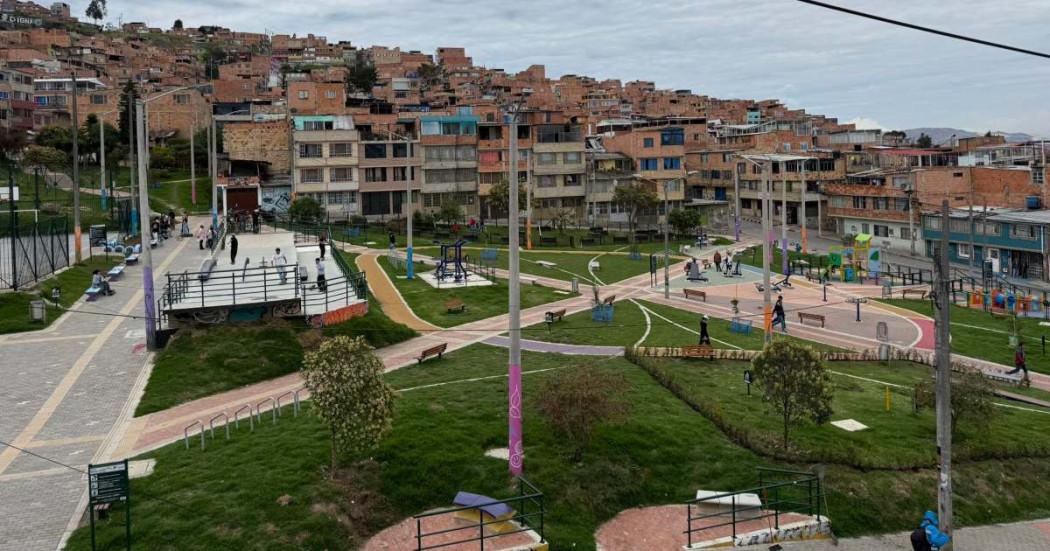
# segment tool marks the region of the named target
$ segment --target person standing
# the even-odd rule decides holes
[[[207,235],[203,224],[202,223],[196,233],[196,236],[199,242],[199,249],[204,251],[204,247],[206,236]]]
[[[939,530],[939,520],[935,512],[931,511],[927,511],[919,527],[914,530],[910,535],[910,540],[912,545],[913,551],[936,551],[940,549],[951,541],[951,537]]]
[[[231,264],[236,265],[236,258],[238,250],[238,240],[236,234],[230,233],[230,250]]]
[[[1026,364],[1026,355],[1023,343],[1019,340],[1018,344],[1015,350],[1015,369],[1007,372],[1007,374],[1012,375],[1023,371],[1024,374],[1023,379],[1025,380],[1029,379],[1029,376]]]
[[[326,255],[326,251],[327,239],[326,234],[322,232],[320,235],[319,240],[320,260],[324,260]]]
[[[703,344],[710,345],[711,343],[709,334],[708,321],[708,317],[706,314],[702,316],[700,324],[700,328],[699,345],[705,345]]]
[[[787,333],[786,322],[786,316],[783,304],[783,295],[779,295],[773,309],[774,317],[773,323],[774,327],[779,323],[783,332]]]
[[[721,268],[721,260],[722,258],[719,252],[716,250],[713,256],[713,263],[717,271]]]
[[[275,253],[272,258],[272,264],[276,270],[280,279],[280,283],[282,284],[286,283],[286,276],[284,267],[287,263],[287,257],[282,253],[280,248],[276,248]]]
[[[191,235],[189,227],[189,220],[188,215],[184,211],[181,224],[180,231],[180,236],[183,237]]]
[[[251,215],[252,223],[252,229],[254,233],[258,234],[260,231],[260,223],[259,225],[260,215],[258,207],[257,209],[253,210]]]
[[[317,287],[320,292],[326,292],[325,265],[321,258],[316,258],[315,262],[317,274],[316,279],[317,283]]]

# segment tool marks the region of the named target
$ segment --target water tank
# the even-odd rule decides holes
[[[1039,196],[1026,196],[1026,209],[1032,210],[1039,209],[1040,207],[1041,200]]]

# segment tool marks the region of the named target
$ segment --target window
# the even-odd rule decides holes
[[[393,167],[393,181],[404,181],[408,180],[408,167]]]
[[[869,233],[869,224],[867,223],[862,223],[862,233]]]
[[[353,143],[340,142],[342,143],[331,143],[329,146],[329,157],[351,157],[353,150]]]
[[[681,129],[671,129],[661,132],[661,145],[665,146],[676,145],[684,145],[684,131]]]
[[[663,168],[666,170],[679,170],[681,167],[681,159],[677,157],[664,157],[663,160]]]
[[[647,171],[654,171],[658,169],[657,158],[644,158],[640,160],[640,170]]]
[[[537,153],[537,163],[541,165],[549,165],[556,164],[557,160],[557,155],[554,153]]]
[[[371,167],[365,169],[365,182],[386,182],[386,167]]]
[[[327,120],[315,120],[311,121],[309,120],[307,121],[303,121],[303,130],[307,131],[328,130],[333,130],[333,121]]]
[[[911,240],[910,229],[906,227],[902,227],[900,230],[900,238],[904,240]]]
[[[335,99],[337,95],[335,91],[331,90],[329,90],[325,92],[325,97],[328,99]]]
[[[555,181],[553,176],[547,175],[541,175],[537,177],[537,187],[546,188],[555,187]]]
[[[185,105],[189,104],[190,95],[186,94],[174,94],[174,100],[175,104],[180,105]]]
[[[970,245],[967,243],[958,243],[957,246],[957,256],[960,258],[969,258],[971,255]]]
[[[1045,175],[1042,169],[1038,169],[1032,170],[1032,178],[1033,184],[1042,185],[1045,183]]]
[[[862,196],[853,196],[853,208],[858,209],[866,209],[866,197]]]
[[[305,90],[300,90],[298,93],[298,99],[303,100],[305,100],[309,98],[309,92]]]
[[[323,181],[323,171],[319,168],[308,168],[300,170],[300,183],[319,183]]]
[[[409,149],[407,143],[392,143],[393,157],[398,158],[405,158],[409,156]]]
[[[301,143],[299,146],[299,158],[322,158],[322,145],[317,143]]]
[[[92,94],[90,97],[91,105],[105,105],[107,102],[107,97],[103,94]]]
[[[889,227],[884,225],[879,225],[877,224],[873,226],[873,232],[874,236],[879,237],[889,237],[890,233]]]
[[[365,144],[365,159],[387,158],[387,151],[386,144],[378,143],[380,144],[373,143]]]
[[[1035,225],[1025,224],[1011,224],[1011,237],[1019,239],[1032,240],[1037,239],[1037,228]]]
[[[567,152],[563,154],[563,164],[575,164],[579,163],[581,159],[579,152]]]
[[[643,139],[643,147],[646,148],[650,148],[654,147],[654,138],[648,137],[647,137]]]
[[[330,168],[330,182],[348,182],[352,181],[352,168],[345,167]]]
[[[6,91],[0,91],[0,100],[6,101],[10,99],[9,93]]]
[[[563,186],[577,186],[581,185],[581,179],[579,174],[568,174],[564,176]]]

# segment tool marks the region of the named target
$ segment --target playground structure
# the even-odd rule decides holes
[[[451,244],[443,243],[440,246],[440,254],[437,267],[435,271],[435,276],[439,281],[444,282],[450,279],[457,283],[468,278],[468,272],[463,264],[462,246],[467,242],[461,239]],[[450,247],[454,253],[450,256]]]
[[[495,274],[495,268],[489,263],[494,263],[496,256],[482,252],[482,259],[493,258],[481,265],[471,264],[469,257],[464,255],[462,248],[468,241],[464,239],[460,239],[452,243],[441,243],[439,254],[436,258],[436,270],[418,274],[418,278],[437,288],[451,286],[458,287],[481,286],[492,285]]]

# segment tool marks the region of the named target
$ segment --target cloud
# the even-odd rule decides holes
[[[133,3],[110,0],[110,20],[141,21],[167,29],[178,16],[188,26],[216,24],[244,31],[325,35],[331,40],[348,40],[361,47],[378,44],[433,52],[437,46],[464,46],[477,64],[517,71],[537,62],[545,65],[549,76],[573,73],[605,78],[653,80],[661,87],[686,89],[720,98],[789,98],[790,105],[841,119],[875,119],[890,128],[933,126],[981,128],[1011,124],[1006,130],[1050,134],[1050,118],[1025,116],[1045,105],[1044,91],[1050,88],[1050,74],[1045,69],[1045,60],[896,27],[788,0],[684,0],[576,2],[545,0],[512,3],[477,0],[317,0],[310,2],[249,2],[245,0],[157,0]],[[1050,16],[1043,0],[992,2],[985,0],[954,0],[949,11],[937,2],[888,2],[877,0],[836,0],[841,5],[948,31],[1035,49],[1043,46]],[[88,0],[73,0],[73,13],[83,13]]]
[[[846,123],[855,125],[857,129],[882,129],[885,127],[877,121],[873,119],[865,117],[857,117],[846,121]]]

